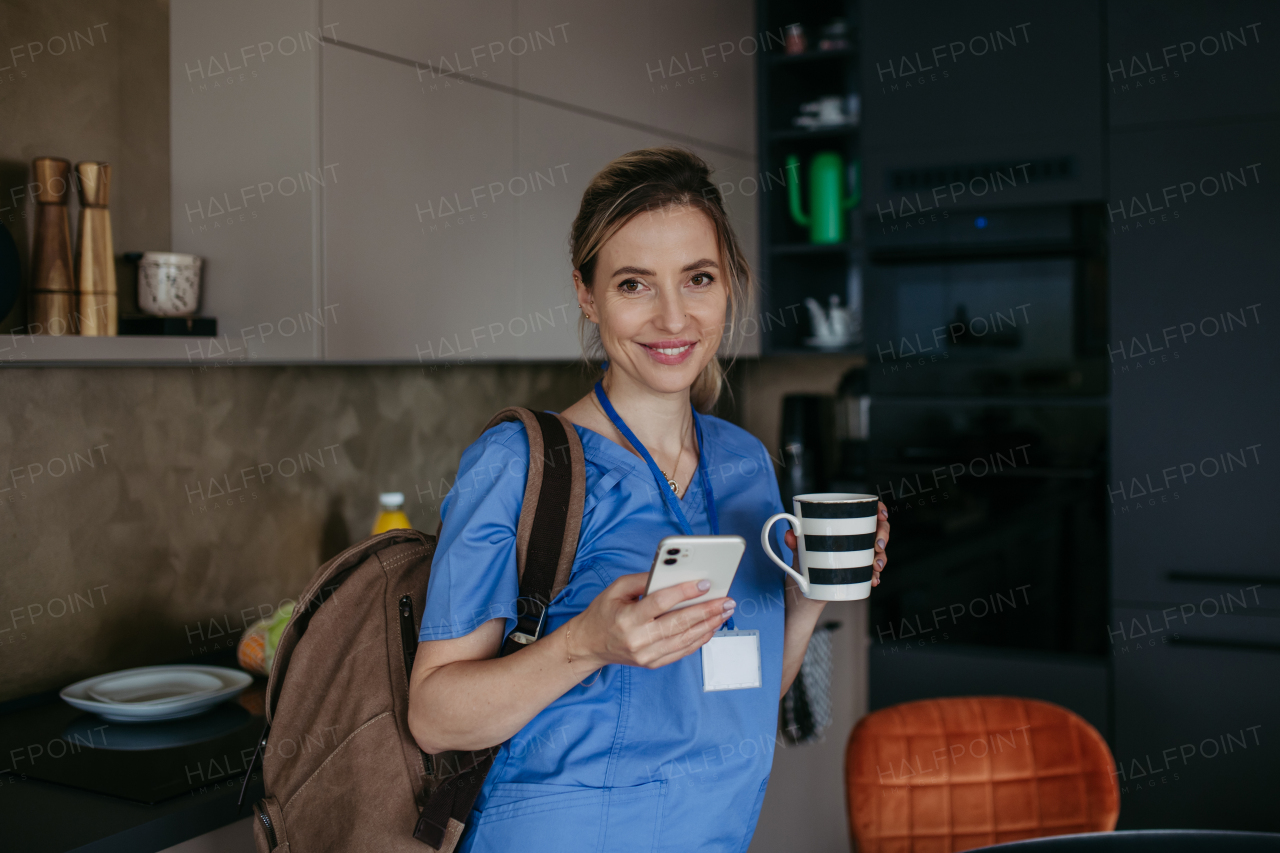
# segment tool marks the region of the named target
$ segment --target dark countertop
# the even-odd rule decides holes
[[[255,770],[246,792],[244,808],[237,813],[236,799],[264,721],[260,713],[264,680],[260,679],[239,698],[186,721],[146,724],[113,724],[69,707],[55,693],[8,704],[0,710],[0,835],[4,849],[32,853],[79,851],[98,853],[152,853],[219,828],[252,814],[252,803],[264,796],[260,769]],[[158,747],[144,750],[104,748],[110,746],[137,747],[139,739],[149,739]]]
[[[219,828],[252,813],[250,803],[264,796],[260,773],[255,773],[247,792],[245,809],[237,816],[236,805],[241,779],[233,778],[151,806],[11,774],[0,774],[0,817],[4,848],[22,853],[50,853],[66,851],[81,853],[153,853]]]

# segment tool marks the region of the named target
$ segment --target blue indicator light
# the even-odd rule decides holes
[[[988,223],[987,217],[979,216],[974,220],[974,224],[976,228],[982,229],[986,227]]]

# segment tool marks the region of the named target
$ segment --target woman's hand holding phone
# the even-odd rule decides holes
[[[697,598],[711,587],[708,581],[689,581],[645,595],[649,573],[623,575],[601,592],[584,612],[570,620],[566,634],[566,652],[574,665],[581,665],[584,676],[607,664],[622,664],[655,669],[685,657],[705,645],[733,613],[735,602],[729,598],[720,598],[676,610],[671,609],[682,602]]]

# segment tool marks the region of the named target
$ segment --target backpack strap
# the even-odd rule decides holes
[[[530,447],[527,482],[517,532],[517,566],[520,580],[516,627],[504,640],[499,656],[510,654],[542,636],[548,604],[566,586],[576,553],[585,499],[585,462],[581,442],[572,424],[561,416],[512,406],[497,413],[485,429],[506,421],[519,420],[525,425]],[[415,829],[414,837],[440,853],[451,853],[456,847],[499,747],[470,753],[471,766],[441,783],[429,797]]]
[[[501,654],[510,654],[541,636],[547,607],[568,581],[576,551],[585,499],[585,465],[582,447],[574,426],[559,415],[513,407],[501,411],[491,420],[486,430],[499,423],[519,419],[524,424],[530,443],[528,475],[522,509],[517,528],[517,566],[520,580],[519,595],[516,605],[517,625],[505,640]]]

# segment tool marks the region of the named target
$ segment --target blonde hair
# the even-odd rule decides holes
[[[746,306],[751,272],[728,219],[720,192],[710,178],[711,169],[698,155],[676,146],[636,150],[617,158],[596,174],[584,193],[578,214],[573,223],[570,236],[571,260],[586,287],[591,288],[600,248],[620,229],[641,212],[683,207],[699,210],[709,218],[715,230],[727,287],[726,333],[722,338],[721,349],[735,351],[740,335],[740,317]],[[718,401],[724,382],[724,372],[717,352],[695,380],[690,390],[692,404],[701,412],[709,412]],[[584,356],[589,362],[602,359],[605,355],[598,328],[583,316],[578,321]]]

